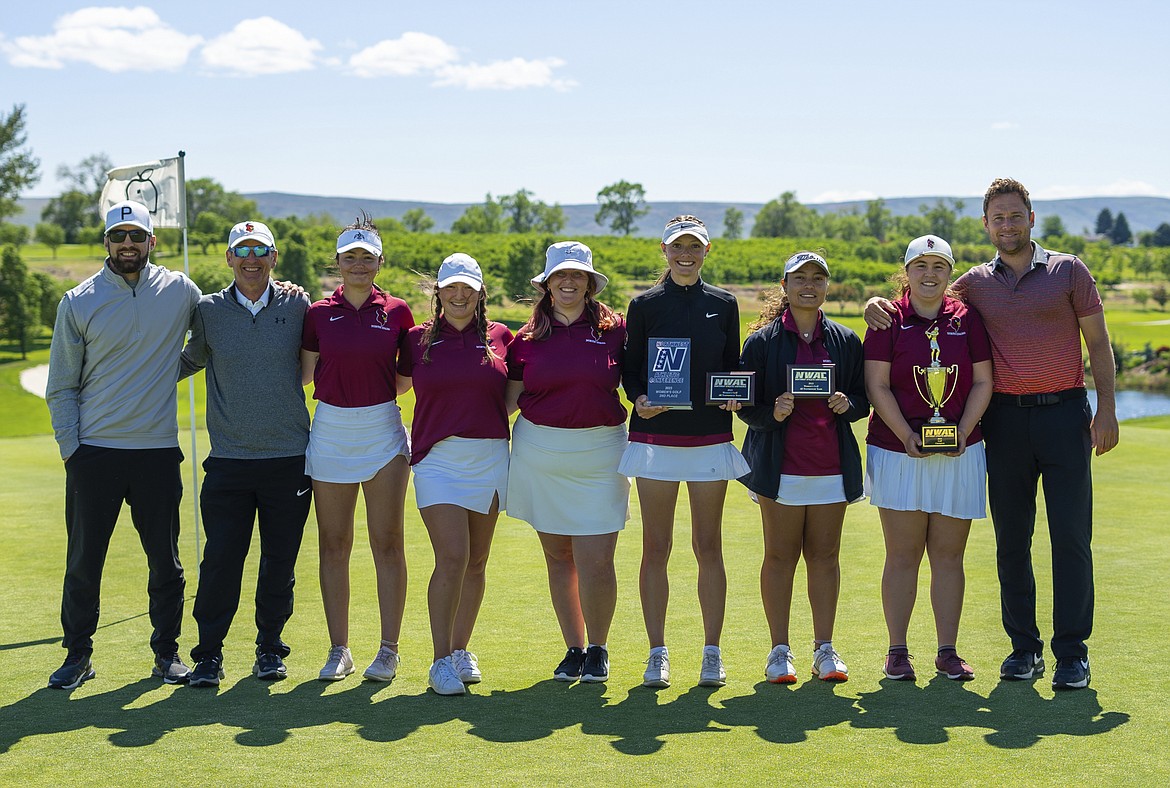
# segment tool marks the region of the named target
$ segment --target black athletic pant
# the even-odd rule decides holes
[[[206,539],[193,615],[199,627],[199,643],[190,655],[197,661],[206,656],[219,656],[240,601],[244,563],[250,548],[255,520],[259,519],[260,563],[255,597],[257,638],[257,652],[272,652],[284,657],[291,652],[280,636],[293,610],[294,570],[311,501],[311,480],[305,474],[304,455],[284,458],[246,460],[209,457],[204,462],[205,477],[201,493],[201,509]]]
[[[1092,524],[1091,438],[1090,433],[1091,409],[1083,396],[1054,404],[1025,407],[1008,403],[997,394],[983,418],[982,427],[986,444],[990,507],[996,536],[1003,625],[1015,648],[1041,653],[1042,645],[1036,619],[1036,586],[1031,557],[1036,511],[1037,479],[1042,481],[1052,552],[1053,594],[1053,632],[1051,647],[1054,657],[1085,657],[1093,623],[1094,593],[1091,544]]]
[[[132,520],[148,561],[149,616],[154,629],[149,645],[156,654],[175,654],[182,620],[185,584],[178,551],[179,505],[183,493],[179,466],[184,456],[178,448],[152,449],[111,449],[82,444],[66,462],[66,500],[67,560],[63,587],[61,621],[64,633],[63,646],[70,651],[91,652],[99,617],[102,574],[111,536],[124,502],[130,506]]]

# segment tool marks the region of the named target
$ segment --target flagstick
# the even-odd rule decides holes
[[[191,448],[191,471],[192,477],[196,556],[196,566],[197,580],[200,576],[201,552],[201,525],[199,501],[198,453],[196,435],[196,420],[194,376],[188,376],[188,384]],[[182,222],[182,238],[184,265],[184,272],[189,278],[190,274],[188,246],[187,219],[185,187],[185,151],[179,151],[179,177],[180,215]],[[186,335],[190,339],[190,330]]]

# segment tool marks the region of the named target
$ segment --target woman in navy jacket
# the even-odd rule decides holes
[[[760,505],[764,536],[764,558],[761,570],[761,593],[773,643],[766,665],[766,678],[776,684],[796,681],[788,632],[795,565],[804,554],[814,629],[813,674],[822,680],[847,681],[848,671],[832,644],[840,577],[838,557],[845,506],[864,497],[860,451],[849,424],[868,415],[861,341],[851,329],[827,319],[821,310],[828,290],[829,268],[822,256],[802,251],[786,261],[782,292],[770,301],[743,347],[741,368],[756,372],[757,404],[743,407],[738,414],[749,426],[742,452],[752,470],[739,480],[751,490]],[[834,366],[835,390],[826,398],[795,398],[789,390],[787,368],[789,364]]]

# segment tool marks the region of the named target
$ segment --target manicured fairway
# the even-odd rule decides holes
[[[806,602],[798,590],[793,629],[801,681],[787,688],[762,681],[769,643],[758,600],[759,524],[755,507],[734,483],[728,502],[724,541],[730,586],[724,643],[729,682],[722,690],[696,688],[701,642],[685,506],[677,530],[668,634],[675,684],[658,692],[639,687],[646,647],[637,598],[638,509],[618,543],[620,602],[610,642],[611,678],[607,685],[563,685],[549,679],[563,651],[549,604],[538,543],[528,526],[504,517],[497,533],[483,612],[473,644],[486,678],[467,697],[445,698],[425,691],[430,648],[424,599],[432,555],[420,520],[408,501],[407,543],[411,576],[399,677],[392,685],[314,680],[328,647],[316,578],[315,526],[311,520],[299,566],[298,609],[285,635],[294,648],[288,681],[268,685],[252,678],[251,563],[245,581],[245,599],[225,652],[228,677],[218,691],[164,686],[150,677],[144,560],[127,516],[119,523],[108,561],[95,657],[97,677],[72,693],[45,689],[45,680],[62,658],[58,617],[64,550],[62,471],[50,436],[0,439],[2,528],[0,535],[0,774],[1,785],[280,784],[757,784],[787,781],[833,785],[904,784],[1163,785],[1170,781],[1163,644],[1170,620],[1163,591],[1170,548],[1169,418],[1123,425],[1121,447],[1096,462],[1098,615],[1092,646],[1093,684],[1085,691],[1055,695],[1047,682],[1001,684],[996,669],[1009,647],[1000,629],[990,522],[977,521],[967,555],[968,593],[959,649],[976,668],[976,681],[960,685],[932,675],[933,637],[924,578],[910,639],[920,677],[916,685],[879,680],[885,636],[878,590],[883,553],[876,514],[867,503],[850,507],[844,536],[842,595],[835,643],[852,670],[850,682],[833,686],[807,678],[811,634]],[[352,645],[360,668],[371,659],[377,642],[372,567],[363,530],[358,533],[353,564]],[[182,545],[192,599],[196,585],[196,558],[188,506]],[[1048,610],[1047,534],[1039,531],[1036,548],[1043,608]],[[191,648],[195,630],[189,607],[181,646]]]

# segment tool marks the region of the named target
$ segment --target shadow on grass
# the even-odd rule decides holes
[[[283,744],[294,731],[339,723],[352,725],[365,741],[385,743],[398,741],[423,728],[458,721],[467,724],[467,734],[492,742],[535,741],[578,725],[584,735],[611,737],[614,749],[629,756],[650,755],[662,749],[672,735],[703,733],[720,734],[737,727],[753,727],[761,738],[772,743],[802,743],[811,731],[847,723],[859,729],[892,729],[901,742],[930,745],[948,742],[948,729],[962,726],[989,729],[984,739],[995,748],[1018,749],[1032,746],[1048,735],[1100,735],[1128,722],[1128,713],[1104,712],[1093,689],[1042,698],[1031,683],[999,683],[986,699],[959,683],[939,677],[924,685],[884,682],[876,692],[864,693],[855,701],[831,685],[809,680],[793,688],[759,682],[751,695],[729,698],[721,705],[713,703],[714,689],[696,687],[664,703],[656,691],[634,686],[620,703],[609,703],[605,686],[542,681],[528,688],[444,698],[430,694],[390,695],[390,685],[358,681],[341,691],[326,691],[335,685],[309,680],[274,694],[272,684],[245,678],[226,689],[174,687],[164,698],[144,706],[135,705],[145,694],[160,690],[159,679],[144,679],[104,693],[71,699],[69,693],[44,688],[0,710],[0,754],[27,738],[96,728],[110,731],[109,743],[122,748],[154,745],[170,732],[219,724],[239,730],[234,739],[240,746],[263,747]]]
[[[868,729],[891,728],[900,741],[912,744],[934,745],[948,742],[950,728],[971,727],[990,729],[984,738],[989,745],[1005,749],[1021,749],[1033,746],[1047,736],[1060,735],[1085,736],[1105,733],[1130,721],[1128,713],[1112,711],[1104,714],[1095,690],[1089,689],[1057,693],[1053,698],[1040,697],[1034,682],[998,682],[987,697],[976,694],[965,683],[952,681],[937,675],[925,685],[883,680],[878,690],[860,695],[856,703],[861,712],[852,722],[854,727]]]

